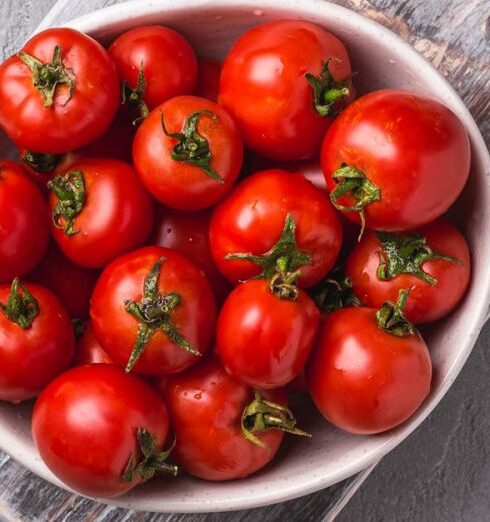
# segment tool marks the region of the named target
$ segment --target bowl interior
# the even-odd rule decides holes
[[[175,481],[156,480],[111,503],[142,510],[172,512],[215,511],[254,507],[297,497],[328,486],[353,474],[379,459],[406,437],[428,414],[442,397],[458,374],[478,335],[486,310],[489,292],[490,242],[480,241],[489,233],[490,191],[487,179],[490,169],[486,148],[475,124],[462,102],[445,80],[410,47],[384,28],[346,9],[318,0],[279,0],[239,2],[220,0],[187,0],[182,7],[170,0],[153,1],[141,0],[115,6],[72,21],[68,25],[87,32],[106,44],[126,29],[145,24],[165,24],[183,33],[201,56],[222,58],[236,37],[252,26],[268,20],[287,17],[306,19],[321,25],[334,33],[344,41],[350,54],[354,70],[358,72],[354,83],[360,93],[386,87],[409,89],[433,96],[449,106],[466,124],[472,141],[473,161],[470,181],[456,206],[455,218],[470,243],[473,261],[473,276],[471,286],[461,306],[450,317],[426,330],[435,369],[432,392],[420,410],[404,425],[385,434],[368,437],[348,435],[333,428],[320,417],[311,405],[301,407],[299,414],[301,426],[314,434],[312,440],[289,440],[271,465],[254,476],[245,480],[216,484],[185,477]],[[0,403],[0,446],[18,460],[39,475],[61,486],[40,460],[33,446],[29,431],[30,405],[18,407]],[[9,153],[6,141],[0,140],[3,155]]]

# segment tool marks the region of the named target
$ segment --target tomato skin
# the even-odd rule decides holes
[[[131,88],[135,88],[138,81],[138,74],[142,65],[146,83],[143,98],[150,111],[170,98],[181,95],[190,94],[194,90],[197,80],[197,59],[192,48],[186,39],[179,33],[167,27],[155,26],[139,27],[125,32],[112,43],[108,51],[116,66],[121,81],[126,81]]]
[[[84,180],[86,195],[84,207],[74,219],[75,234],[70,236],[51,221],[51,228],[53,236],[65,256],[78,265],[88,268],[99,268],[104,266],[116,257],[143,244],[150,234],[153,221],[153,205],[150,197],[144,189],[133,169],[125,163],[115,160],[99,158],[84,158],[70,167],[69,172],[82,171]],[[50,206],[52,214],[58,198],[53,192],[50,197]]]
[[[215,208],[210,225],[210,240],[213,257],[221,273],[233,282],[243,281],[259,274],[261,270],[259,266],[249,261],[224,259],[227,254],[240,253],[264,254],[276,243],[282,232],[287,215],[291,214],[295,220],[297,247],[311,255],[313,263],[300,267],[301,273],[297,284],[303,288],[311,286],[320,280],[333,266],[342,242],[342,229],[336,214],[325,193],[316,188],[300,174],[294,174],[278,169],[272,169],[255,173],[242,181],[222,203]]]
[[[102,347],[95,337],[91,323],[89,322],[85,325],[83,335],[78,340],[76,344],[74,363],[75,366],[79,366],[89,364],[113,364],[112,360]]]
[[[284,437],[284,432],[271,429],[255,435],[270,448],[264,448],[250,442],[243,437],[240,423],[243,410],[254,399],[253,390],[230,377],[215,356],[211,354],[198,364],[180,374],[160,380],[157,386],[162,392],[169,410],[169,415],[176,439],[176,445],[173,455],[178,463],[190,474],[196,477],[212,481],[231,480],[248,476],[262,468],[273,459]],[[286,392],[282,389],[261,392],[267,399],[283,405],[287,405]]]
[[[324,61],[330,57],[338,59],[330,62],[329,69],[334,79],[350,84],[351,68],[348,54],[343,44],[335,36],[316,25],[305,21],[293,20],[279,20],[260,25],[249,30],[236,41],[224,61],[221,73],[218,99],[220,104],[227,109],[237,122],[247,147],[265,157],[275,160],[295,161],[312,158],[318,153],[323,136],[334,119],[320,116],[315,110],[313,90],[305,78],[305,73],[320,74]]]
[[[25,169],[14,162],[4,160],[0,162],[0,282],[10,282],[14,277],[23,275],[33,268],[40,261],[46,250],[49,238],[49,226],[47,216],[47,207],[38,189],[28,177]]]
[[[0,400],[16,403],[36,397],[51,380],[68,368],[73,356],[74,348],[74,334],[71,322],[65,310],[59,300],[48,290],[40,286],[28,283],[21,283],[39,302],[39,314],[34,319],[30,328],[23,329],[17,324],[9,320],[4,313],[0,311]],[[5,305],[10,292],[10,285],[0,284],[0,302]]]
[[[372,434],[382,432],[401,424],[415,412],[430,391],[431,373],[431,362],[427,346],[420,336],[397,337],[380,329],[375,322],[376,308],[345,308],[324,316],[318,339],[306,367],[306,380],[310,395],[323,416],[338,428],[357,434]]]
[[[383,250],[381,243],[375,233],[370,231],[366,232],[362,239],[349,255],[346,266],[346,274],[352,281],[354,292],[366,306],[378,308],[386,301],[396,301],[400,289],[411,289],[406,305],[405,312],[407,319],[414,324],[431,322],[446,316],[461,300],[469,283],[471,266],[468,244],[460,232],[451,224],[441,219],[417,231],[421,235],[427,238],[427,244],[433,252],[453,257],[461,261],[462,265],[443,260],[434,259],[426,261],[422,266],[423,271],[438,280],[434,287],[412,274],[401,274],[388,281],[379,280],[376,273]]]
[[[118,108],[120,97],[117,74],[113,63],[104,48],[92,38],[75,30],[67,28],[55,28],[45,30],[31,38],[21,50],[45,63],[52,61],[55,47],[59,45],[62,49],[61,55],[64,66],[75,78],[76,83],[72,98],[69,100],[69,85],[58,85],[52,107],[44,107],[42,96],[33,85],[31,70],[15,55],[5,61],[0,67],[0,124],[18,147],[37,152],[60,154],[76,149],[92,141],[104,133],[109,126]]]
[[[319,311],[314,303],[304,291],[300,290],[297,300],[280,299],[269,290],[269,280],[251,280],[237,286],[227,298],[220,313],[217,329],[217,352],[226,369],[231,375],[250,386],[262,389],[272,389],[282,387],[292,381],[303,369],[315,339],[319,321]]]
[[[380,90],[359,98],[338,117],[325,136],[321,154],[322,167],[330,192],[336,187],[332,175],[343,163],[361,170],[381,191],[381,200],[368,204],[365,208],[366,227],[378,230],[395,231],[417,228],[432,221],[444,213],[452,204],[461,192],[469,175],[470,161],[470,148],[468,136],[463,125],[449,109],[435,100],[418,94],[394,90]],[[359,223],[358,213],[346,212],[348,218]],[[339,204],[351,204],[350,195],[338,199]]]
[[[218,61],[210,59],[198,59],[198,80],[194,95],[216,102],[218,98],[219,83],[222,63]]]
[[[96,497],[113,497],[122,494],[135,487],[140,481],[139,477],[128,483],[121,479],[132,454],[140,455],[136,435],[139,427],[146,428],[155,438],[158,446],[162,448],[168,433],[168,414],[163,400],[148,384],[116,367],[102,364],[93,364],[74,368],[60,376],[47,387],[36,402],[32,423],[33,437],[39,452],[45,463],[55,475],[70,487],[85,495]]]
[[[161,247],[149,246],[120,257],[111,263],[103,272],[97,283],[92,297],[90,313],[95,336],[103,348],[118,366],[126,366],[137,336],[138,320],[125,310],[125,301],[130,300],[139,300],[142,296],[145,277],[159,258],[166,258],[160,272],[159,290],[164,293],[177,292],[181,297],[181,303],[172,314],[172,318],[181,334],[199,351],[203,354],[209,349],[213,334],[216,317],[215,300],[210,286],[203,272],[183,256],[174,250]],[[173,344],[161,330],[156,330],[147,344],[145,350],[136,364],[134,372],[148,375],[165,375],[178,372],[197,362],[200,358]]]
[[[181,96],[169,100],[150,113],[138,129],[133,146],[133,158],[135,167],[143,183],[156,199],[170,207],[183,210],[198,210],[209,207],[224,197],[233,185],[239,174],[243,160],[243,147],[236,125],[229,115],[217,104],[206,99],[193,96]],[[225,180],[222,184],[209,176],[197,166],[172,159],[171,153],[178,140],[167,136],[163,132],[161,120],[163,114],[166,128],[170,133],[181,132],[185,121],[193,112],[206,109],[216,115],[218,119],[213,119],[210,115],[204,114],[199,118],[196,131],[208,141],[211,154],[211,167]]]

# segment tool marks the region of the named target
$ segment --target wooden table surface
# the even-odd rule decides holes
[[[357,494],[337,518],[339,522],[420,521],[490,521],[490,446],[487,441],[490,427],[490,356],[486,354],[490,346],[490,327],[486,326],[463,372],[446,397],[426,422],[404,443],[381,462]],[[471,110],[488,144],[490,140],[490,0],[336,0],[339,4],[358,12],[386,26],[408,41],[446,76]],[[189,522],[266,520],[309,521],[325,520],[334,499],[343,498],[351,483],[347,481],[328,490],[276,506],[230,514],[190,515],[160,515],[133,512],[109,507],[62,491],[33,475],[0,451],[0,520],[10,522],[43,521],[98,521],[185,521]],[[35,28],[56,0],[0,0],[0,59],[11,54]],[[71,12],[89,12],[93,5],[111,5],[119,0],[86,0],[82,3],[69,0],[65,20]]]

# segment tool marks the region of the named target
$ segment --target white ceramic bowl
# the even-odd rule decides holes
[[[67,25],[86,32],[106,43],[123,31],[143,24],[162,24],[171,26],[184,34],[203,57],[222,57],[235,39],[249,27],[272,19],[283,18],[301,18],[320,24],[337,35],[346,45],[350,54],[354,70],[358,71],[355,81],[359,93],[386,87],[409,89],[433,96],[449,106],[463,121],[470,135],[473,155],[471,178],[456,207],[458,221],[471,246],[473,266],[472,282],[464,301],[451,316],[430,328],[427,335],[435,371],[431,394],[417,413],[401,427],[384,434],[369,437],[349,435],[332,428],[311,407],[300,409],[301,426],[313,433],[313,440],[289,440],[271,465],[254,476],[243,480],[216,484],[185,477],[174,481],[161,479],[138,488],[128,495],[110,502],[127,508],[163,512],[204,512],[250,508],[295,498],[324,488],[348,477],[380,459],[411,433],[427,416],[447,391],[460,371],[476,340],[486,315],[490,293],[490,241],[483,239],[490,237],[490,160],[485,144],[473,119],[461,100],[442,76],[413,49],[385,28],[348,10],[320,0],[180,0],[137,0],[101,10],[71,21]],[[63,486],[42,463],[32,443],[29,424],[30,408],[0,404],[0,447],[35,473],[59,486]]]

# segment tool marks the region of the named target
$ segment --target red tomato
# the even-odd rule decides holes
[[[59,301],[53,294],[43,287],[31,284],[22,285],[16,278],[11,285],[0,284],[0,400],[19,402],[35,397],[50,381],[68,367],[73,356],[74,346],[74,331],[68,315]]]
[[[221,67],[221,62],[209,59],[198,59],[198,82],[194,94],[197,96],[208,99],[214,102],[217,102]]]
[[[16,276],[21,276],[33,268],[41,259],[45,252],[49,238],[49,226],[47,216],[47,207],[38,189],[28,178],[25,169],[11,161],[0,161],[0,282],[9,282]]]
[[[390,231],[413,229],[426,224],[443,214],[455,200],[463,189],[469,174],[470,160],[470,145],[464,126],[448,108],[435,100],[418,94],[394,90],[381,90],[363,96],[347,108],[331,127],[324,139],[321,158],[322,167],[334,204],[356,222],[365,217],[365,223],[368,228]]]
[[[149,375],[165,375],[178,372],[193,364],[208,350],[213,335],[216,315],[214,296],[204,274],[182,255],[173,250],[155,246],[140,249],[117,259],[104,270],[93,293],[90,313],[96,338],[116,364],[123,366],[129,371],[134,367],[136,372]]]
[[[162,448],[169,431],[167,409],[162,399],[149,385],[134,376],[126,374],[118,368],[103,364],[93,364],[72,369],[60,376],[49,385],[40,396],[35,406],[32,423],[33,437],[41,457],[52,472],[67,485],[85,495],[96,497],[112,497],[123,494],[153,475],[157,467],[158,460],[167,457]],[[168,465],[169,471],[175,473],[175,467]]]
[[[253,387],[264,389],[270,389],[284,386],[290,382],[300,373],[304,366],[314,341],[319,321],[319,312],[314,303],[304,291],[296,289],[288,296],[278,297],[285,286],[282,282],[277,287],[265,280],[251,280],[237,286],[226,300],[220,313],[217,329],[217,352],[227,371],[236,378]]]
[[[90,142],[102,135],[109,126],[118,108],[120,95],[116,70],[108,54],[100,44],[85,34],[69,28],[55,28],[45,30],[31,38],[18,53],[5,61],[0,67],[0,124],[18,147],[37,152],[58,154],[73,150]]]
[[[74,364],[77,366],[88,364],[113,364],[113,362],[109,355],[105,351],[95,337],[91,323],[89,321],[84,327],[83,333],[77,342],[75,352]]]
[[[143,122],[137,132],[133,147],[133,157],[135,166],[142,181],[155,198],[169,207],[185,210],[197,210],[209,207],[224,197],[234,183],[239,174],[243,159],[243,147],[236,125],[228,114],[214,102],[193,96],[183,96],[169,100],[153,111]]]
[[[400,337],[379,327],[376,318],[376,308],[343,308],[324,317],[319,336],[306,368],[306,380],[311,395],[316,405],[325,418],[340,429],[356,434],[373,434],[393,428],[408,419],[417,409],[430,391],[431,373],[431,363],[427,346],[416,330]],[[396,326],[402,321],[398,315]]]
[[[98,158],[86,158],[72,165],[67,173],[54,179],[48,186],[51,190],[50,205],[52,216],[51,228],[54,238],[65,255],[76,264],[89,268],[102,267],[119,255],[131,250],[145,242],[151,231],[153,219],[153,208],[151,200],[132,168],[121,161]]]
[[[228,110],[238,123],[246,146],[261,155],[272,159],[294,161],[311,158],[318,154],[322,139],[334,116],[350,100],[351,70],[348,54],[342,42],[333,35],[315,24],[298,20],[279,20],[257,26],[249,30],[236,41],[223,64],[220,80],[219,103]]]
[[[415,324],[430,322],[441,318],[449,313],[460,301],[468,285],[470,276],[470,257],[468,244],[459,231],[450,223],[439,220],[415,232],[399,234],[367,232],[348,257],[346,271],[352,282],[355,293],[366,306],[378,308],[386,301],[396,301],[400,289],[412,288],[406,306],[406,317]]]
[[[257,276],[264,270],[265,276],[274,271],[278,257],[284,257],[294,265],[298,255],[305,256],[305,263],[299,266],[301,274],[298,280],[299,287],[309,287],[323,278],[333,266],[340,249],[342,238],[341,225],[325,193],[316,188],[300,174],[293,174],[278,169],[258,172],[242,181],[224,201],[214,211],[210,228],[210,238],[212,254],[219,269],[229,279],[235,282]],[[284,236],[289,215],[292,219],[293,229],[287,235],[287,242],[281,246],[276,243]],[[246,253],[245,259],[230,259],[225,256]],[[251,254],[254,261],[249,260]]]

